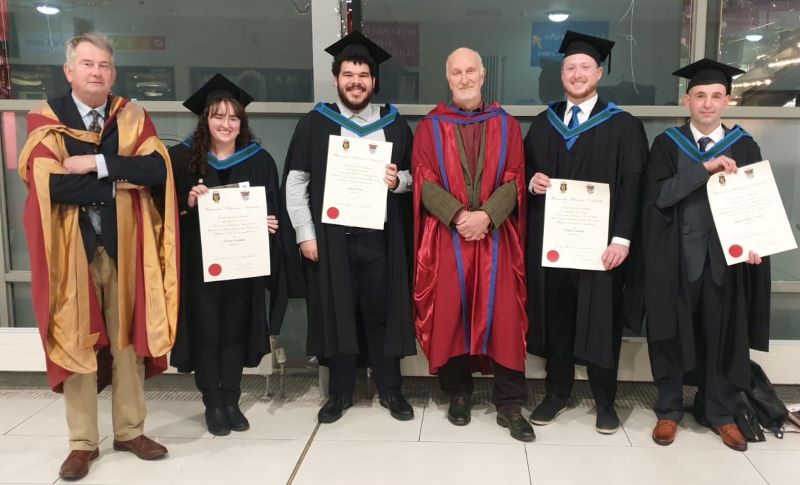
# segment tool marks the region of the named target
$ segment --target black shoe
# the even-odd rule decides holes
[[[529,419],[532,424],[539,425],[547,425],[553,423],[558,415],[566,411],[566,401],[552,394],[546,394],[543,400],[533,411]]]
[[[231,430],[239,432],[248,430],[250,426],[247,419],[240,409],[238,403],[236,404],[229,404],[225,405],[224,410]]]
[[[341,418],[344,411],[352,406],[352,399],[348,399],[346,400],[337,396],[331,396],[318,412],[318,421],[321,423],[327,423],[327,424],[335,422]]]
[[[612,434],[618,431],[620,427],[620,421],[613,407],[597,407],[596,410],[597,414],[596,419],[596,431],[602,434]]]
[[[391,416],[396,419],[402,421],[412,420],[414,417],[414,411],[412,407],[399,390],[388,392],[387,395],[379,400],[381,406],[385,408],[389,409]]]
[[[207,428],[210,433],[217,436],[224,436],[230,434],[231,430],[226,414],[221,407],[214,407],[205,409],[205,419]]]
[[[512,412],[498,412],[496,420],[497,424],[510,430],[512,438],[525,442],[530,442],[535,440],[535,434],[533,428],[523,416],[519,410]]]
[[[451,399],[447,414],[447,418],[453,425],[460,426],[466,426],[471,420],[471,403],[469,397],[458,396]]]

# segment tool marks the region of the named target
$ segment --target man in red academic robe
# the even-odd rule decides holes
[[[169,157],[147,113],[137,104],[110,94],[115,77],[113,47],[103,34],[85,33],[67,41],[64,71],[72,93],[43,102],[28,114],[28,137],[20,155],[19,172],[28,190],[24,211],[25,230],[30,254],[33,309],[45,351],[48,380],[54,391],[63,393],[71,451],[58,472],[63,479],[74,480],[86,477],[91,462],[99,456],[97,391],[112,383],[113,448],[149,461],[167,455],[167,449],[143,434],[145,416],[144,379],[166,370],[166,356],[174,342],[178,311],[178,281],[177,214]]]
[[[498,410],[497,423],[509,429],[513,438],[531,442],[535,437],[532,428],[521,414],[521,406],[528,400],[525,376],[525,337],[527,329],[524,259],[525,211],[523,203],[525,195],[523,149],[519,123],[496,104],[484,105],[481,94],[485,73],[480,56],[470,49],[459,48],[447,58],[446,73],[453,99],[450,105],[439,104],[417,127],[413,148],[414,193],[415,283],[413,296],[417,337],[428,360],[431,373],[438,375],[442,389],[451,399],[447,418],[455,425],[466,425],[470,422],[472,372],[478,370],[495,375],[493,401]]]

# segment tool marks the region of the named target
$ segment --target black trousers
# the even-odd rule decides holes
[[[528,400],[528,391],[524,372],[522,372],[504,367],[496,362],[492,361],[492,371],[494,375],[494,384],[492,398],[493,403],[499,411],[504,412],[518,411]],[[450,359],[438,370],[438,378],[442,390],[448,397],[470,397],[473,391],[473,385],[471,356],[464,354]]]
[[[244,362],[245,338],[252,307],[251,284],[250,280],[231,280],[219,282],[205,283],[200,286],[196,301],[183,303],[195,306],[191,323],[196,386],[202,392],[204,404],[209,407],[238,403],[241,392],[240,388]]]
[[[698,391],[705,399],[705,417],[711,425],[716,426],[733,423],[733,416],[737,402],[735,386],[729,383],[718,369],[717,365],[721,349],[720,339],[723,289],[714,282],[711,273],[710,267],[707,262],[699,280],[689,284],[689,295],[695,331],[696,358],[700,383]],[[684,373],[681,345],[677,339],[669,341],[650,343],[649,348],[652,367],[654,361],[658,362],[658,367],[667,370],[654,379],[659,393],[654,409],[658,418],[679,421],[683,415],[683,406],[682,393]]]
[[[565,401],[569,399],[574,384],[575,374],[574,344],[576,329],[579,270],[547,268],[545,272],[546,284],[546,325],[545,329],[546,335],[547,356],[545,368],[546,372],[546,393],[555,395]],[[613,407],[617,390],[617,366],[611,370],[588,362],[587,369],[590,386],[597,407],[608,409]],[[621,326],[614,326],[615,363],[618,363],[622,332]]]
[[[375,384],[380,395],[384,397],[387,393],[401,390],[400,358],[385,356],[385,345],[388,303],[388,294],[390,286],[386,257],[385,236],[383,231],[373,231],[347,235],[347,244],[354,308],[358,316],[357,321],[360,326],[358,330],[363,353],[365,343],[368,362],[373,374]],[[330,358],[330,370],[329,391],[330,395],[350,399],[354,393],[357,363],[357,356],[352,354],[340,354]]]

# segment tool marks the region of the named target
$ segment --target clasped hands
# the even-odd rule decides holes
[[[456,214],[453,220],[453,223],[461,236],[467,241],[476,241],[484,239],[488,233],[492,221],[486,212],[480,210],[476,211],[470,211],[463,209]]]

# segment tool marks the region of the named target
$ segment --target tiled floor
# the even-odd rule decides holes
[[[259,400],[263,379],[247,377],[242,406],[251,423],[250,431],[217,438],[205,432],[201,405],[187,376],[162,376],[147,384],[148,414],[146,432],[171,449],[168,459],[143,463],[130,454],[112,451],[110,433],[110,401],[107,391],[100,395],[100,455],[82,484],[169,484],[238,483],[315,485],[320,484],[560,484],[798,484],[796,468],[800,458],[800,433],[787,433],[783,441],[770,436],[765,443],[753,443],[745,454],[727,450],[713,433],[696,425],[690,416],[682,422],[676,443],[669,447],[657,447],[649,437],[655,419],[646,402],[653,397],[651,386],[644,384],[621,384],[618,409],[624,427],[615,435],[605,436],[594,432],[594,412],[587,397],[585,383],[577,383],[573,407],[550,426],[536,428],[537,440],[529,445],[514,441],[495,422],[494,407],[486,403],[491,381],[478,380],[472,424],[465,427],[452,427],[445,418],[447,402],[437,390],[435,379],[406,379],[405,390],[415,408],[416,419],[405,422],[394,421],[377,402],[360,399],[339,422],[318,427],[315,416],[321,401],[313,377],[288,377],[286,397]],[[0,484],[58,483],[57,469],[67,452],[63,399],[40,387],[14,388],[0,386]],[[543,385],[538,381],[530,381],[532,401],[540,399]],[[366,384],[359,384],[359,396],[365,395]]]

